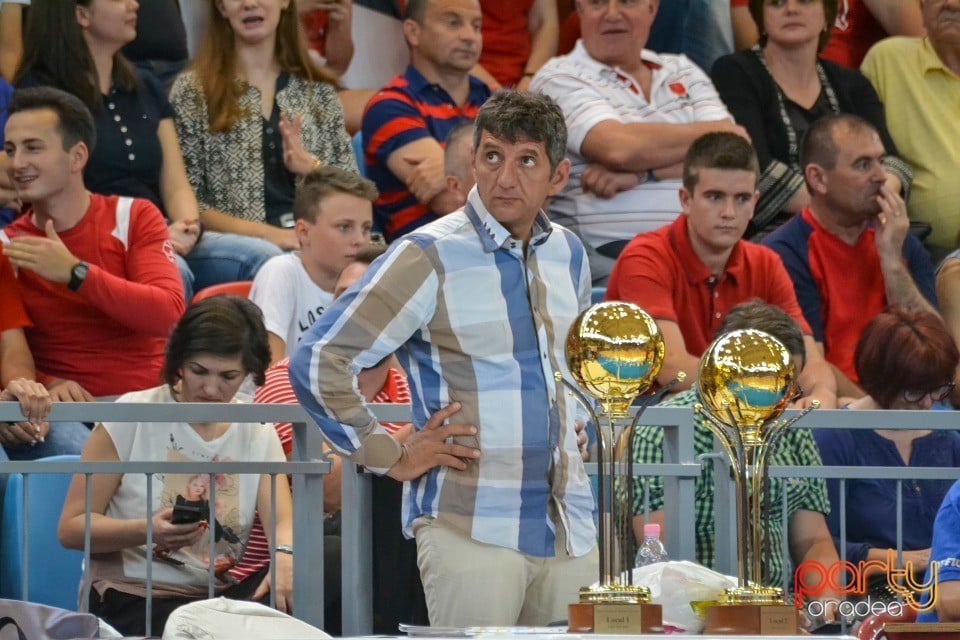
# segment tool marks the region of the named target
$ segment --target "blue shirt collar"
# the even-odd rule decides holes
[[[480,197],[476,185],[469,192],[464,209],[465,213],[477,232],[484,250],[489,253],[502,248],[510,248],[519,241],[511,236],[510,232],[487,210]],[[530,243],[531,247],[541,246],[548,239],[553,230],[553,225],[541,208],[534,220]]]

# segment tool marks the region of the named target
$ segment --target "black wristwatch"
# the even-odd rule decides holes
[[[68,289],[75,292],[79,289],[88,273],[89,265],[85,261],[80,261],[72,267],[70,274],[70,279],[67,285]]]

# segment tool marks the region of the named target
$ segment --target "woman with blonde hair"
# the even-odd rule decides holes
[[[187,173],[201,203],[211,209],[202,218],[210,229],[264,238],[284,249],[295,249],[298,245],[292,226],[292,205],[296,179],[325,163],[356,172],[356,166],[344,124],[343,113],[333,80],[309,61],[298,20],[296,0],[210,0],[205,37],[189,69],[175,81],[171,94],[179,137],[184,149]]]

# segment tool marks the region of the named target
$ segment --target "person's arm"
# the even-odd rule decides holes
[[[942,580],[937,584],[938,598],[935,605],[935,609],[937,616],[939,622],[960,622],[960,579],[955,578],[950,580]]]
[[[516,90],[527,90],[533,75],[539,70],[541,66],[556,54],[559,34],[559,22],[556,4],[555,0],[535,0],[528,15],[527,27],[531,37],[531,51],[524,68],[524,74],[517,83]]]
[[[324,51],[327,69],[336,76],[341,76],[346,72],[354,56],[354,45],[351,34],[352,24],[352,0],[327,0],[321,4],[321,8],[327,10],[328,22],[325,37]]]
[[[938,312],[920,291],[903,259],[903,245],[909,230],[909,220],[905,203],[899,195],[890,191],[888,187],[883,186],[879,198],[881,212],[877,217],[875,224],[875,239],[884,280],[887,304],[919,308],[937,314]]]
[[[665,356],[657,380],[661,384],[666,384],[673,380],[682,371],[686,374],[686,378],[672,387],[671,391],[679,391],[691,388],[698,376],[699,366],[699,358],[688,351],[686,344],[678,323],[672,320],[658,319],[656,321],[664,340]]]
[[[352,287],[325,311],[301,340],[290,361],[290,381],[300,402],[315,420],[332,448],[376,473],[387,474],[399,480],[416,478],[438,464],[465,469],[465,460],[478,458],[480,450],[444,441],[451,436],[476,435],[476,426],[443,421],[460,412],[459,402],[437,410],[421,429],[407,438],[402,445],[389,435],[366,406],[357,386],[355,371],[372,366],[397,350],[433,317],[440,281],[432,263],[419,246],[401,241],[390,253],[390,259],[368,269],[357,286]]]
[[[34,380],[36,373],[34,362],[24,332],[22,328],[13,328],[0,332],[0,388],[6,387],[11,380],[20,378]]]
[[[804,335],[804,341],[806,356],[806,363],[799,376],[798,380],[804,392],[804,396],[798,405],[802,407],[808,406],[811,400],[818,400],[822,409],[835,409],[837,405],[838,392],[836,379],[833,372],[833,368],[824,358],[821,346],[815,341],[811,335]]]
[[[741,51],[750,48],[759,41],[759,32],[755,23],[749,12],[749,7],[745,4],[738,6],[731,6],[730,11],[734,42],[734,47],[736,51]]]
[[[157,133],[160,144],[162,156],[159,187],[162,201],[168,216],[172,223],[168,228],[176,252],[184,256],[188,254],[198,240],[200,232],[199,221],[199,208],[195,195],[187,177],[173,118],[165,118],[158,124]]]
[[[862,0],[873,16],[881,25],[889,36],[905,36],[920,37],[925,34],[921,9],[919,3],[900,0]]]
[[[492,92],[503,88],[501,84],[496,79],[487,69],[478,62],[474,66],[470,71],[470,75],[478,79],[488,86]]]
[[[431,137],[423,137],[399,148],[387,157],[387,165],[390,171],[402,181],[418,200],[432,210],[442,204],[442,199],[446,191],[446,175],[443,162],[443,149],[437,140]]]
[[[23,53],[22,26],[23,5],[16,2],[3,2],[0,6],[0,75],[9,82],[12,82]]]
[[[271,476],[265,474],[260,477],[257,500],[257,510],[263,524],[264,531],[271,547],[284,546],[293,546],[293,519],[292,496],[286,475],[282,474],[274,476],[276,484],[276,503],[271,502]],[[280,611],[291,612],[293,604],[293,554],[278,552],[275,554],[276,564],[276,606]],[[270,583],[270,576],[268,572],[252,597],[257,600],[269,593]],[[273,505],[276,511],[276,527],[274,532],[272,513]]]
[[[147,518],[124,519],[105,516],[106,509],[122,478],[122,474],[94,474],[89,477],[90,485],[91,537],[91,553],[106,553],[146,544]],[[71,482],[64,504],[58,528],[58,537],[62,545],[68,549],[84,549],[86,476],[82,474],[76,474]],[[198,540],[203,530],[198,523],[177,525],[172,523],[172,509],[168,507],[156,512],[153,516],[153,542],[169,551],[192,544]],[[81,455],[81,461],[120,461],[113,441],[104,427],[99,424],[90,435]]]
[[[836,566],[839,562],[839,558],[823,514],[815,511],[800,509],[790,517],[788,527],[788,543],[791,557],[796,564],[807,561],[817,562],[826,567]],[[818,597],[825,599],[840,599],[839,595],[828,587]],[[819,575],[815,575],[806,579],[807,583],[814,584],[823,578]]]

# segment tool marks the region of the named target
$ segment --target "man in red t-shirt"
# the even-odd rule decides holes
[[[817,398],[826,409],[836,407],[836,382],[803,317],[788,276],[778,256],[771,250],[741,239],[757,201],[758,164],[750,142],[733,133],[717,132],[698,137],[689,148],[684,163],[680,202],[683,212],[674,222],[655,231],[638,234],[625,248],[612,270],[606,293],[607,300],[625,300],[639,305],[655,319],[663,335],[666,355],[659,379],[662,384],[684,371],[688,378],[675,389],[690,388],[697,375],[699,358],[711,341],[727,311],[736,304],[753,298],[782,308],[803,328],[807,360],[799,380],[806,393],[804,403]]]
[[[148,388],[157,385],[167,334],[184,309],[182,285],[174,259],[174,252],[162,215],[150,201],[93,194],[86,190],[82,174],[96,135],[91,113],[75,96],[47,86],[17,91],[9,106],[5,132],[8,172],[28,210],[4,230],[11,239],[2,249],[15,269],[22,299],[33,325],[25,333],[37,367],[38,379],[45,383],[54,400],[80,401]]]

